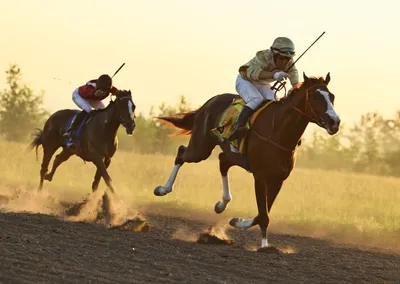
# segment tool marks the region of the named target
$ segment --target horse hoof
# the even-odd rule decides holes
[[[52,181],[52,176],[48,175],[50,174],[45,174],[44,176],[44,180],[51,181]]]
[[[162,186],[157,186],[154,191],[154,195],[157,196],[163,196],[171,192],[172,190],[173,189],[169,189]]]
[[[218,214],[220,214],[225,211],[226,207],[226,204],[223,208],[223,203],[220,201],[219,201],[215,204],[214,211]]]
[[[266,246],[268,247],[262,247],[258,249],[257,248],[257,252],[265,253],[270,254],[282,254],[282,252],[278,249],[274,247],[270,246]]]
[[[233,227],[237,228],[237,224],[243,219],[239,218],[233,218],[229,221],[229,225]]]

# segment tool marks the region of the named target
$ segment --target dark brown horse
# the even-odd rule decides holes
[[[57,111],[49,117],[44,126],[43,130],[38,128],[29,147],[31,149],[36,148],[36,152],[41,144],[43,148],[43,156],[40,173],[40,179],[39,190],[42,189],[44,180],[51,181],[58,166],[69,159],[74,154],[82,158],[83,160],[92,162],[97,168],[92,186],[93,192],[97,190],[101,176],[110,190],[114,193],[111,180],[107,170],[112,158],[116,151],[118,142],[116,135],[120,124],[124,126],[128,135],[132,135],[135,127],[134,115],[135,107],[131,96],[131,92],[123,90],[118,92],[115,96],[115,100],[111,100],[108,106],[104,109],[93,111],[89,114],[90,118],[86,120],[87,122],[79,139],[78,147],[71,149],[67,148],[64,139],[63,134],[72,118],[77,112],[77,110],[66,109]],[[62,146],[62,151],[55,157],[51,171],[48,174],[48,166],[53,155]]]
[[[324,78],[307,77],[303,72],[304,82],[288,96],[270,105],[261,111],[248,133],[244,156],[248,164],[243,163],[243,155],[230,151],[230,146],[228,142],[219,142],[214,136],[210,134],[210,130],[216,127],[220,117],[237,95],[231,94],[222,94],[213,97],[197,110],[172,116],[158,117],[163,121],[183,130],[183,133],[192,134],[187,147],[181,145],[176,156],[173,170],[167,182],[162,186],[155,187],[154,194],[160,196],[170,193],[180,167],[185,163],[197,163],[208,158],[215,146],[219,145],[223,151],[219,155],[219,164],[223,185],[222,201],[218,201],[215,206],[215,212],[220,213],[224,211],[231,199],[228,181],[228,171],[230,167],[236,165],[247,169],[253,174],[258,212],[257,216],[251,219],[233,218],[229,224],[234,227],[247,229],[255,225],[259,225],[262,236],[261,248],[268,247],[267,234],[267,228],[269,224],[269,212],[284,182],[288,177],[293,169],[295,159],[294,155],[297,145],[310,121],[325,129],[331,136],[339,131],[340,119],[333,108],[334,96],[329,90],[327,86],[330,80],[330,73]]]

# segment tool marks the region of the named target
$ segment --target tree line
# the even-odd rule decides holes
[[[334,136],[329,136],[322,130],[316,130],[309,139],[304,139],[297,152],[297,167],[315,168],[333,170],[359,172],[378,175],[400,176],[400,110],[398,110],[392,118],[385,118],[377,112],[369,112],[362,115],[359,120],[350,127],[342,126],[340,131]],[[23,83],[20,68],[14,64],[5,72],[7,85],[5,89],[0,92],[0,137],[4,140],[26,143],[35,128],[42,128],[45,121],[50,114],[43,106],[44,92],[38,93]],[[162,125],[152,117],[173,114],[194,109],[184,96],[180,96],[179,102],[175,105],[169,105],[162,103],[156,107],[153,106],[147,115],[140,113],[136,114],[136,128],[133,136],[127,136],[121,128],[118,134],[119,150],[148,154],[156,153],[170,155],[175,155],[179,144],[187,144],[188,136],[171,136],[175,130],[162,127]]]

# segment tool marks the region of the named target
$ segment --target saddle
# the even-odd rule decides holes
[[[76,155],[80,156],[82,159],[84,154],[82,149],[81,146],[81,139],[83,131],[84,130],[86,125],[93,119],[95,111],[92,111],[82,119],[82,120],[77,126],[74,130],[73,133],[72,139],[75,145],[76,153]],[[67,122],[66,127],[65,129],[69,129],[71,125],[73,120],[80,112],[79,110],[76,110],[74,115],[71,115]],[[66,147],[68,138],[63,141],[64,146],[65,145]]]
[[[238,117],[242,109],[246,103],[242,98],[235,98],[232,102],[222,114],[220,118],[216,127],[210,130],[211,134],[215,136],[221,143],[228,141],[230,144],[231,151],[237,153],[244,155],[244,147],[247,136],[246,134],[240,141],[236,140],[231,141],[228,139],[232,131],[232,128]],[[267,101],[254,113],[246,124],[246,128],[250,129],[252,124],[253,124],[262,110],[263,110],[275,101]]]

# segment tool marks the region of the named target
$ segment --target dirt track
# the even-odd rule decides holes
[[[236,242],[236,246],[201,244],[196,243],[197,238],[212,224],[211,217],[204,216],[203,221],[193,218],[194,212],[173,210],[160,207],[157,212],[143,214],[151,226],[148,232],[134,232],[120,229],[108,230],[102,225],[79,222],[67,222],[50,215],[19,213],[0,213],[0,283],[7,283],[199,283],[400,283],[400,256],[395,254],[386,254],[335,245],[323,240],[285,235],[269,235],[271,244],[280,249],[281,253],[261,253],[254,250],[259,244],[259,229],[255,228],[247,231],[227,230],[227,235]],[[142,207],[142,212],[150,211]]]

